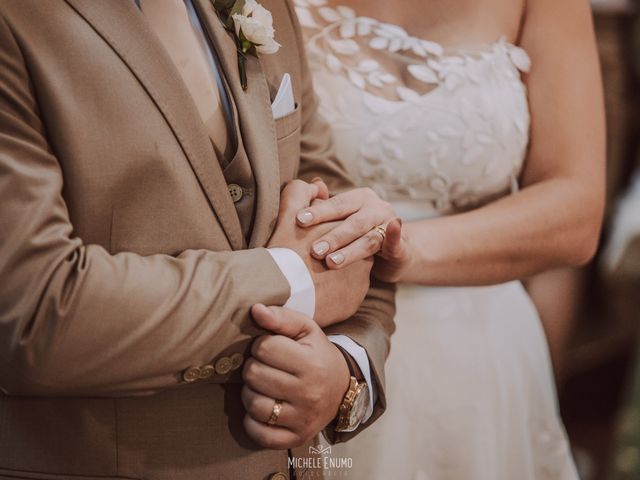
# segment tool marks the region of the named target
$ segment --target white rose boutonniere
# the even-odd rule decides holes
[[[275,31],[273,27],[273,19],[271,13],[255,0],[211,0],[218,15],[227,30],[234,35],[238,52],[238,63],[242,86],[245,91],[247,87],[246,68],[246,55],[273,54],[277,52],[281,45],[275,41]]]
[[[234,22],[236,35],[241,39],[243,46],[243,51],[248,52],[252,47],[256,49],[257,53],[266,54],[273,54],[277,52],[281,45],[275,41],[275,31],[273,27],[273,21],[271,13],[267,10],[255,0],[245,0],[244,5],[240,14],[233,14],[232,17]]]

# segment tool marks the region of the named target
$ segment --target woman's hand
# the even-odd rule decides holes
[[[334,221],[343,220],[340,224],[313,242],[311,255],[316,259],[324,260],[328,268],[333,269],[343,268],[359,260],[368,258],[379,252],[383,244],[384,238],[382,234],[374,229],[378,226],[385,226],[397,217],[391,205],[378,197],[373,190],[366,188],[359,188],[335,196],[325,200],[320,199],[313,202],[310,207],[300,210],[297,215],[297,222],[300,227],[305,228],[319,224]]]
[[[405,233],[402,228],[402,222],[400,218],[396,218],[388,223],[385,238],[382,247],[376,258],[373,273],[375,277],[382,281],[390,283],[396,283],[403,280],[412,263],[412,253],[411,246]]]
[[[354,264],[348,269],[333,270],[326,267],[323,262],[313,258],[310,254],[314,240],[324,235],[340,224],[336,222],[328,222],[319,224],[313,227],[302,229],[297,226],[295,218],[296,212],[307,207],[316,199],[328,199],[328,191],[325,184],[320,180],[313,180],[311,184],[300,180],[293,180],[287,184],[281,195],[280,208],[277,225],[267,245],[268,248],[286,248],[295,252],[301,259],[307,268],[314,286],[316,308],[314,318],[317,323],[323,328],[345,320],[357,312],[369,289],[371,272],[373,261],[370,257]]]

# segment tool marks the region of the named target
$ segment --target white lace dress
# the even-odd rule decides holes
[[[294,0],[307,39],[308,51],[323,114],[333,126],[338,153],[359,183],[370,187],[393,203],[404,220],[422,219],[479,206],[515,190],[526,153],[530,120],[526,90],[519,73],[530,69],[530,59],[524,51],[502,39],[489,46],[449,51],[436,43],[412,37],[401,28],[356,15],[349,7],[329,7],[324,0]],[[334,447],[332,455],[353,457],[349,479],[440,480],[574,480],[578,478],[557,409],[556,394],[545,336],[537,312],[519,281],[487,287],[442,288],[402,285],[397,296],[397,329],[386,369],[388,410],[378,422],[349,443]],[[328,479],[338,473],[327,472]]]

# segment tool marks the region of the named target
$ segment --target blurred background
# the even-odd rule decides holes
[[[527,280],[526,285],[540,312],[549,341],[559,392],[561,409],[581,475],[583,480],[640,480],[640,0],[592,0],[593,10],[604,81],[608,134],[608,206],[600,251],[594,261],[587,268],[559,270],[545,273]]]

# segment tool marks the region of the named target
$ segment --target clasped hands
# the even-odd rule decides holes
[[[310,183],[294,180],[282,191],[278,221],[268,247],[290,248],[300,256],[309,270],[315,287],[316,301],[315,319],[283,307],[254,305],[252,315],[257,324],[271,333],[255,339],[252,346],[252,355],[245,364],[242,398],[246,411],[244,425],[248,434],[263,447],[271,449],[293,448],[307,442],[333,421],[348,387],[350,374],[344,356],[321,329],[347,319],[356,313],[367,294],[371,272],[374,265],[373,255],[378,254],[382,280],[390,280],[408,260],[406,242],[402,235],[401,224],[390,205],[380,199],[370,189],[357,189],[329,198],[328,189],[322,180],[316,179]],[[386,228],[386,236],[375,230],[380,224]]]

